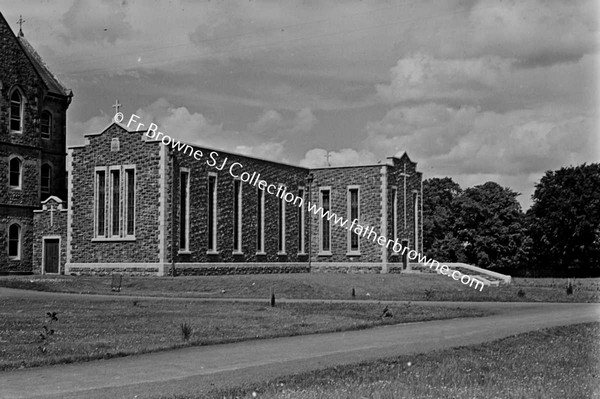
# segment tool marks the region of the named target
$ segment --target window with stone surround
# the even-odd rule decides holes
[[[136,200],[135,191],[135,168],[125,168],[125,210],[125,217],[124,217],[126,225],[125,230],[125,234],[127,237],[131,237],[135,236],[135,204]]]
[[[95,237],[105,237],[105,216],[106,194],[106,171],[97,169],[95,173],[95,194],[94,203],[95,221],[94,225],[95,225],[94,231],[95,233]]]
[[[278,254],[285,254],[286,252],[285,242],[286,236],[285,212],[285,202],[282,197],[278,197]]]
[[[23,162],[20,157],[16,156],[11,156],[13,157],[9,157],[9,184],[10,188],[15,189],[22,189],[22,172]]]
[[[348,223],[352,224],[352,222],[356,220],[357,224],[360,218],[359,195],[359,186],[349,186],[348,189],[347,202],[348,200]],[[348,255],[355,255],[360,254],[359,235],[351,229],[348,232]]]
[[[217,175],[211,172],[208,177],[208,246],[208,252],[213,253],[217,252]]]
[[[190,211],[189,207],[190,201],[189,197],[190,187],[190,172],[188,168],[181,168],[180,174],[179,195],[179,252],[189,252],[189,223]]]
[[[16,132],[21,133],[23,126],[23,96],[18,88],[14,88],[10,96],[9,121],[10,132]]]
[[[264,254],[264,221],[265,199],[265,192],[257,187],[257,249],[257,254]]]
[[[301,206],[297,209],[298,227],[298,251],[301,255],[305,253],[305,212],[304,201],[302,201]],[[298,198],[302,198],[304,200],[305,190],[304,187],[299,187],[298,192]]]
[[[397,224],[398,211],[397,213],[398,207],[397,189],[394,185],[391,189],[391,216],[392,220],[391,231],[392,235],[391,239],[395,241],[398,237],[398,227],[397,229],[398,223]]]
[[[16,223],[14,223],[9,226],[8,231],[8,253],[9,259],[14,260],[20,260],[21,256],[21,241],[22,243],[21,235],[22,229],[20,225]]]
[[[135,165],[114,165],[109,167],[95,167],[94,207],[94,240],[135,240],[135,206],[136,202],[135,187]]]
[[[327,217],[320,217],[319,220],[319,255],[331,255],[331,224]],[[319,204],[323,211],[323,214],[331,210],[331,187],[320,187],[319,190]]]
[[[52,169],[50,165],[48,164],[43,164],[41,168],[41,192],[44,196],[50,193],[52,174]]]
[[[120,167],[114,170],[112,166],[110,169],[110,202],[109,207],[110,237],[119,237],[121,221],[121,192]]]
[[[234,200],[233,206],[234,210],[233,217],[234,234],[233,241],[233,253],[242,253],[242,181],[238,179],[233,181],[234,186],[233,187],[233,202]]]
[[[41,137],[44,139],[49,139],[51,138],[52,128],[52,116],[50,112],[48,111],[43,111],[41,116],[40,125],[40,129]]]
[[[420,248],[419,247],[419,197],[418,193],[415,189],[413,192],[413,200],[414,210],[413,208],[414,216],[414,247],[413,249],[418,252]]]

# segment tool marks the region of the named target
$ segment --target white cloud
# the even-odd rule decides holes
[[[561,0],[527,0],[509,1],[481,0],[470,10],[469,21],[473,34],[469,37],[471,45],[482,53],[494,54],[517,59],[518,63],[524,66],[545,66],[557,63],[577,61],[584,55],[596,51],[598,42],[597,2],[591,1],[566,2]]]
[[[273,160],[283,162],[289,162],[284,155],[285,146],[281,143],[270,142],[268,143],[263,143],[255,145],[240,145],[236,146],[233,152],[245,155],[252,156],[265,159]]]
[[[431,166],[442,168],[448,173],[502,173],[511,175],[540,172],[557,165],[582,162],[592,158],[595,148],[594,121],[592,116],[578,111],[551,107],[528,110],[519,110],[502,113],[481,110],[475,107],[452,108],[437,104],[427,104],[413,107],[398,107],[392,110],[379,121],[367,125],[368,136],[363,144],[377,152],[392,148],[399,152],[407,151],[413,157]]]
[[[377,91],[386,100],[392,102],[399,102],[411,100],[424,101],[442,99],[454,99],[469,100],[488,95],[490,89],[495,88],[504,76],[508,73],[510,62],[496,57],[484,57],[473,59],[437,59],[430,55],[418,53],[399,60],[396,66],[391,69],[392,78],[390,85],[377,85]]]
[[[278,129],[281,125],[283,121],[283,116],[278,112],[274,110],[267,110],[262,114],[256,122],[251,122],[248,126],[249,131],[255,133],[262,133]]]
[[[307,132],[311,131],[317,122],[317,118],[314,115],[311,110],[307,108],[303,108],[297,113],[292,123],[292,132]]]
[[[66,31],[62,37],[69,46],[74,41],[78,41],[93,42],[97,44],[104,42],[114,44],[119,40],[123,41],[131,36],[133,32],[132,27],[127,20],[127,3],[124,1],[119,5],[107,0],[76,0],[64,15],[62,21]]]
[[[84,134],[101,132],[105,128],[112,122],[111,117],[105,114],[93,117],[83,122],[74,121],[69,123],[69,128],[67,136],[67,146],[76,145],[84,144]]]
[[[431,103],[412,107],[397,107],[390,111],[379,121],[369,123],[367,127],[367,137],[362,144],[376,154],[391,149],[399,153],[407,151],[411,158],[417,160],[426,178],[432,175],[461,176],[462,181],[483,183],[485,178],[496,177],[499,184],[508,185],[516,181],[527,182],[527,186],[518,184],[516,189],[525,193],[528,186],[533,191],[533,185],[529,184],[533,176],[538,178],[546,171],[563,166],[580,164],[598,158],[596,153],[599,140],[595,134],[595,123],[594,116],[583,111],[550,106],[527,110],[516,110],[503,113],[482,110],[476,107],[451,108],[443,105]]]
[[[248,124],[248,131],[259,136],[267,136],[271,138],[281,137],[297,133],[305,133],[311,131],[317,122],[316,118],[309,108],[302,108],[290,119],[283,118],[282,114],[275,110],[267,110],[260,116],[256,122],[252,122]]]
[[[403,54],[409,54],[416,51],[425,51],[441,58],[477,58],[487,56],[494,56],[513,60],[516,64],[528,67],[547,66],[560,63],[577,61],[585,55],[596,52],[598,47],[598,3],[593,0],[572,1],[552,0],[478,0],[464,7],[465,3],[445,1],[436,4],[449,12],[444,18],[437,19],[435,24],[412,23],[395,46]],[[463,6],[465,12],[451,12],[460,10]]]
[[[172,105],[165,98],[160,98],[150,105],[146,107],[138,109],[135,114],[141,117],[138,120],[146,125],[142,129],[147,129],[150,123],[154,123],[158,126],[158,130],[171,137],[183,141],[203,145],[217,145],[226,142],[223,138],[232,134],[234,132],[225,132],[221,124],[213,124],[202,114],[195,112],[191,112],[185,107],[177,107]],[[132,124],[129,128],[135,128]]]

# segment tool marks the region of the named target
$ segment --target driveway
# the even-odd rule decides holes
[[[488,317],[464,318],[386,326],[364,330],[249,341],[228,344],[188,348],[128,357],[74,364],[27,369],[0,373],[0,397],[5,398],[141,398],[184,394],[188,395],[201,394],[215,388],[254,383],[323,367],[393,356],[427,352],[434,350],[483,343],[516,334],[549,327],[600,320],[600,304],[544,303],[485,303],[443,302],[448,306],[473,306],[493,310],[497,313]]]

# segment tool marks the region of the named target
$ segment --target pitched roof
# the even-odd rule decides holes
[[[26,39],[22,36],[17,36],[17,39],[25,53],[51,93],[67,96],[71,96],[71,91],[65,88],[63,84],[55,77],[45,64],[40,56]]]

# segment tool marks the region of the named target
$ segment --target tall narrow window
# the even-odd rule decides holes
[[[359,188],[350,188],[348,191],[348,195],[349,219],[351,224],[354,220],[358,221],[360,216],[359,211]],[[349,252],[359,252],[359,238],[358,234],[351,230],[349,230]]]
[[[208,251],[215,252],[217,249],[217,214],[216,210],[217,204],[217,175],[209,175],[208,180]]]
[[[256,212],[257,218],[257,253],[264,253],[264,216],[265,196],[265,192],[262,190],[257,188],[257,214]]]
[[[20,189],[22,180],[22,162],[19,158],[15,157],[9,161],[9,184],[11,188]]]
[[[285,212],[285,202],[282,198],[278,197],[278,253],[284,254],[285,252]]]
[[[418,202],[419,202],[418,194],[415,190],[413,193],[414,215],[414,247],[413,249],[418,252],[419,250],[419,206]]]
[[[21,251],[21,226],[15,223],[9,226],[8,237],[8,254],[9,258],[16,260],[20,259]]]
[[[397,212],[398,206],[397,189],[396,187],[392,187],[391,192],[391,208],[392,226],[391,224],[392,232],[392,238],[394,241],[398,238],[397,227]]]
[[[242,239],[242,189],[241,180],[234,180],[234,213],[233,217],[234,235],[234,239],[233,252],[242,252],[242,247],[241,243]]]
[[[105,171],[96,171],[96,199],[95,203],[96,215],[96,235],[101,237],[105,236],[105,217],[106,195],[106,178]]]
[[[51,137],[52,123],[52,118],[51,113],[47,111],[43,111],[41,116],[40,125],[41,137],[44,139],[50,139]]]
[[[52,173],[51,166],[47,164],[43,164],[41,170],[41,193],[44,194],[48,194],[50,193],[51,181],[51,175]]]
[[[331,227],[330,222],[327,217],[321,217],[320,220],[320,252],[331,252]],[[330,189],[320,189],[320,200],[322,209],[324,214],[330,210]]]
[[[111,236],[119,236],[120,220],[120,170],[110,170],[111,178],[111,231]]]
[[[126,213],[125,219],[126,223],[126,236],[131,236],[135,235],[135,169],[125,169],[126,181],[126,187],[125,191],[126,197],[126,205],[125,209]]]
[[[10,131],[22,131],[23,106],[22,97],[19,91],[15,89],[12,93],[10,99]]]
[[[304,201],[302,201],[300,207],[298,207],[298,252],[303,254],[305,251],[305,214]],[[304,188],[299,188],[298,193],[298,198],[304,199]]]
[[[189,251],[189,170],[181,170],[180,175],[180,187],[179,197],[180,201],[179,230],[179,251]]]

